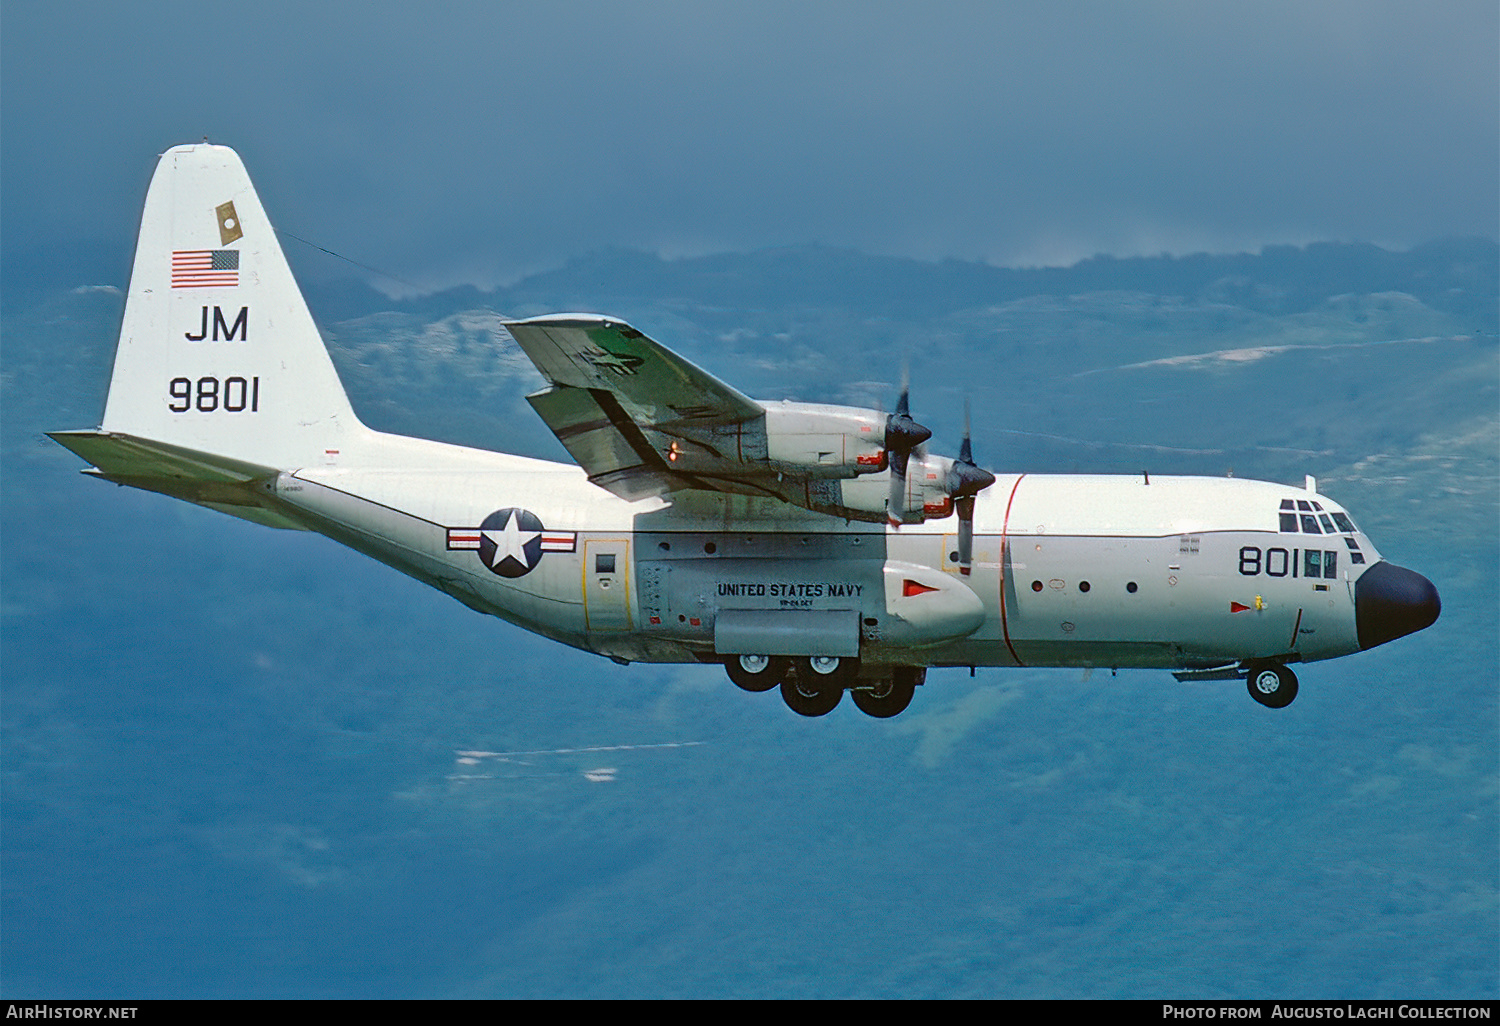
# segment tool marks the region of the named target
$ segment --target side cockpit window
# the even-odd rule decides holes
[[[1337,551],[1321,551],[1308,549],[1304,551],[1303,577],[1314,579],[1337,579]]]

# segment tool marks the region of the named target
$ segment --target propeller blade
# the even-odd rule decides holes
[[[910,455],[910,450],[902,449],[890,449],[888,453],[889,457],[889,479],[890,487],[887,504],[887,518],[892,525],[898,526],[907,521],[907,474]]]
[[[890,487],[887,506],[887,518],[895,526],[909,521],[907,506],[907,475],[909,460],[913,450],[933,436],[931,430],[916,422],[910,415],[908,370],[903,366],[902,388],[895,412],[887,417],[885,439],[890,479]]]
[[[969,403],[966,397],[964,430],[959,459],[950,466],[948,485],[950,494],[954,499],[959,522],[958,537],[959,568],[962,576],[971,575],[975,495],[995,482],[994,475],[975,464],[972,455]]]
[[[974,497],[970,496],[957,499],[955,503],[959,519],[958,538],[958,558],[960,575],[967,576],[971,574],[972,565]]]

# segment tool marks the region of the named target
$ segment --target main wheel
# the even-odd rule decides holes
[[[857,658],[826,656],[797,657],[794,661],[796,675],[806,680],[844,688],[853,684],[858,672],[859,662]]]
[[[843,684],[820,679],[809,679],[807,673],[797,672],[781,683],[781,694],[787,705],[794,711],[802,715],[812,717],[825,715],[837,706],[843,696]]]
[[[749,692],[762,692],[772,689],[786,679],[790,663],[786,658],[761,655],[732,655],[725,658],[725,669],[733,683]]]
[[[1256,663],[1251,665],[1247,679],[1247,689],[1252,698],[1269,708],[1282,708],[1290,704],[1298,694],[1298,683],[1295,674],[1284,665],[1273,663]]]
[[[857,707],[869,716],[880,718],[893,717],[906,709],[914,696],[915,684],[911,675],[898,673],[894,678],[875,681],[871,687],[851,689],[851,695]]]

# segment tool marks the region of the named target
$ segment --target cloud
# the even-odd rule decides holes
[[[1460,1],[1429,9],[1389,2],[1064,4],[1039,7],[984,4],[699,4],[660,2],[496,5],[264,4],[252,12],[187,2],[100,9],[63,3],[7,9],[2,60],[6,250],[31,252],[66,241],[130,238],[153,156],[168,145],[208,135],[241,149],[278,224],[356,259],[429,287],[464,280],[489,286],[600,247],[621,246],[678,254],[821,242],[892,255],[1056,264],[1096,253],[1255,249],[1266,243],[1351,238],[1402,247],[1440,235],[1497,232],[1497,13],[1493,3]]]

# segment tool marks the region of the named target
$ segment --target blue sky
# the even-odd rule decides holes
[[[1091,254],[1254,250],[1267,243],[1345,240],[1404,247],[1449,234],[1497,236],[1500,135],[1500,16],[1492,0],[1217,3],[722,3],[199,3],[7,3],[3,15],[3,238],[9,270],[78,267],[95,276],[122,278],[154,155],[170,145],[207,136],[241,150],[279,227],[425,286],[499,283],[605,246],[634,247],[674,255],[816,243],[929,259],[982,259],[1003,265],[1063,264]]]

